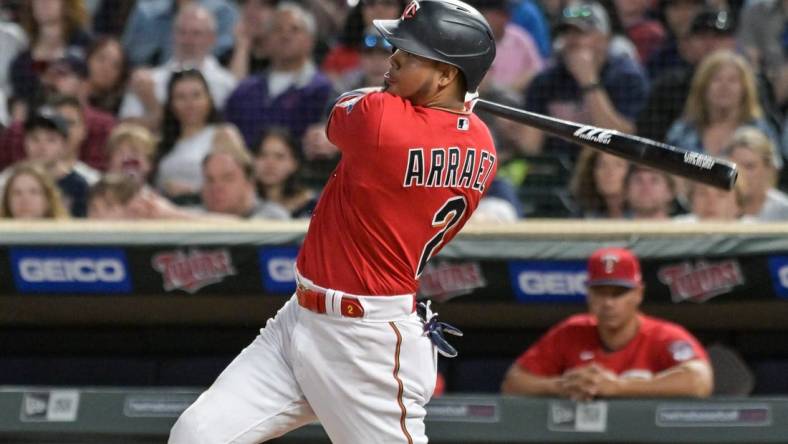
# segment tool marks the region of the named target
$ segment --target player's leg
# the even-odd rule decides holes
[[[303,346],[297,353],[310,358],[295,360],[294,373],[310,403],[333,443],[358,444],[374,442],[397,443],[427,443],[424,426],[425,404],[429,401],[435,386],[437,362],[431,341],[423,335],[423,324],[416,314],[395,322],[372,322],[330,317],[309,312],[304,318],[304,326],[308,326],[310,341],[299,341]]]
[[[298,322],[299,307],[291,300],[269,321],[256,339],[224,370],[211,387],[198,398],[180,417],[171,431],[169,444],[181,444],[258,443],[278,436],[315,420],[314,414],[295,380],[290,362],[293,331]]]

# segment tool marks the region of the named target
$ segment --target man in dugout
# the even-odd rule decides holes
[[[599,397],[707,397],[712,393],[713,375],[707,354],[696,338],[683,328],[670,322],[645,315],[639,311],[644,291],[639,261],[631,251],[621,248],[601,248],[592,254],[588,263],[588,299],[589,313],[574,315],[555,326],[519,357],[509,370],[502,384],[503,394],[516,394],[566,397],[574,400],[589,400]]]

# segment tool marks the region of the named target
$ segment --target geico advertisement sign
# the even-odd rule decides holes
[[[130,293],[132,288],[124,250],[101,248],[12,248],[10,255],[16,289],[22,293]]]
[[[270,248],[266,247],[259,250],[259,260],[263,287],[266,292],[286,294],[293,293],[296,287],[294,266],[298,252],[298,247],[278,247]]]
[[[771,277],[775,293],[782,298],[788,298],[788,256],[771,256],[768,260]]]
[[[580,303],[585,301],[587,273],[585,261],[511,261],[509,265],[509,273],[512,287],[518,300],[524,302],[557,302]]]

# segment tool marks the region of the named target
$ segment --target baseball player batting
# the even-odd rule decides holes
[[[347,92],[334,104],[327,127],[327,136],[342,152],[342,159],[325,188],[315,210],[296,263],[297,291],[211,386],[181,415],[171,432],[169,443],[260,443],[319,419],[332,442],[345,444],[394,443],[427,443],[423,418],[437,379],[437,351],[450,357],[457,354],[442,334],[459,332],[436,320],[428,306],[418,311],[415,299],[419,278],[429,259],[453,238],[470,217],[496,174],[496,152],[487,126],[463,104],[466,92],[475,92],[495,56],[494,38],[489,25],[477,10],[458,0],[413,0],[398,20],[375,20],[376,29],[395,47],[383,89]]]

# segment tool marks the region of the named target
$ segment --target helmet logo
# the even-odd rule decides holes
[[[405,9],[402,14],[401,19],[403,20],[413,18],[418,10],[420,9],[420,5],[418,1],[419,0],[413,0]]]

